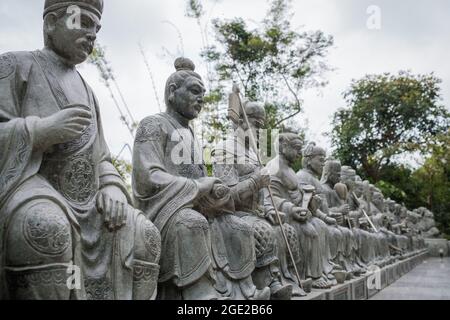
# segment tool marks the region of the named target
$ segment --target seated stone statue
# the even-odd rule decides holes
[[[145,118],[139,125],[135,141],[133,161],[133,191],[136,204],[155,224],[162,234],[162,253],[158,292],[158,299],[212,300],[217,299],[256,299],[267,300],[270,296],[270,289],[266,287],[256,288],[251,277],[255,267],[253,228],[242,219],[234,215],[234,205],[229,188],[218,179],[207,177],[207,171],[203,161],[202,150],[189,123],[197,118],[204,104],[205,87],[191,60],[179,57],[175,62],[176,71],[167,79],[165,92],[166,112]]]
[[[275,203],[279,211],[286,214],[288,223],[295,228],[300,244],[299,248],[300,260],[298,267],[302,279],[312,278],[312,288],[323,289],[329,288],[331,284],[325,276],[322,256],[323,252],[320,246],[319,235],[311,221],[313,217],[310,211],[310,201],[315,201],[310,195],[308,200],[308,195],[304,195],[304,191],[300,189],[295,171],[292,167],[294,162],[301,157],[303,148],[303,141],[296,133],[280,133],[279,140],[279,155],[269,162],[266,167],[271,175],[271,187],[273,194]],[[266,202],[270,203],[272,201],[266,196]]]
[[[350,188],[349,196],[347,201],[350,207],[350,220],[354,226],[353,231],[357,245],[357,249],[356,256],[358,265],[359,265],[366,269],[375,263],[375,242],[376,240],[372,229],[368,220],[365,216],[363,212],[365,212],[367,205],[364,195],[366,184],[357,175],[356,177],[354,187]],[[350,177],[356,174],[354,170],[348,167],[342,167],[342,182],[347,184],[350,179]]]
[[[378,231],[376,234],[377,236],[377,241],[376,252],[379,266],[384,266],[390,263],[390,250],[389,245],[388,236],[385,231],[384,226],[384,222],[387,217],[384,213],[384,197],[380,190],[371,185],[370,192],[370,213],[371,219]]]
[[[303,167],[297,174],[298,184],[302,187],[308,185],[314,186],[316,194],[321,196],[322,200],[318,209],[314,211],[311,221],[319,235],[319,240],[321,251],[321,257],[323,261],[324,274],[330,285],[336,285],[336,280],[331,271],[338,269],[342,269],[335,260],[343,249],[342,243],[343,236],[341,232],[337,227],[337,219],[342,218],[342,214],[329,213],[327,202],[319,179],[322,175],[324,164],[325,166],[326,151],[313,143],[309,143],[305,148],[303,152],[303,157],[302,161]]]
[[[100,23],[103,7],[103,0],[45,0],[44,27],[45,49],[36,51],[7,53],[0,56],[0,144],[2,148],[0,155],[0,229],[4,231],[0,235],[0,299],[150,299],[154,295],[159,269],[160,237],[157,229],[144,215],[133,208],[124,183],[111,162],[111,157],[103,135],[98,103],[92,90],[77,71],[75,66],[85,61],[92,51]],[[73,4],[81,9],[82,28],[71,28],[67,22],[71,17],[67,10]],[[80,277],[80,287],[69,278],[71,270],[79,270],[73,277]]]
[[[256,248],[256,268],[253,274],[254,281],[258,288],[270,286],[272,299],[290,299],[291,295],[298,296],[305,295],[300,288],[291,269],[292,265],[281,232],[281,227],[276,219],[274,211],[270,204],[264,208],[264,196],[262,190],[270,184],[270,175],[264,173],[254,150],[245,141],[245,137],[249,137],[248,131],[252,130],[255,132],[262,127],[266,119],[264,106],[254,102],[248,102],[244,104],[251,128],[248,128],[241,112],[239,123],[233,123],[235,131],[233,135],[228,136],[226,141],[223,141],[216,145],[212,153],[214,175],[222,180],[231,188],[236,211],[236,215],[240,217],[253,227]],[[284,224],[285,231],[288,236],[291,248],[298,248],[298,240],[295,232],[289,224]],[[286,284],[282,284],[282,279]]]
[[[353,275],[358,276],[365,271],[356,263],[355,251],[357,251],[357,245],[356,240],[352,231],[352,227],[350,217],[350,207],[347,202],[348,194],[348,187],[352,187],[353,181],[355,179],[355,175],[350,176],[344,181],[347,183],[340,187],[339,185],[341,181],[341,162],[331,159],[326,161],[323,171],[322,178],[322,189],[330,212],[335,213],[339,217],[337,226],[343,237],[338,238],[342,246],[340,254],[337,258],[339,263],[343,268],[346,271]],[[338,192],[339,187],[344,189],[341,191],[342,195],[341,196]]]
[[[422,236],[425,238],[439,238],[440,236],[440,231],[437,229],[436,224],[434,217],[434,214],[429,210],[426,208],[422,207],[415,210],[413,211],[417,214],[421,216],[420,221],[419,219],[418,227],[422,232]]]

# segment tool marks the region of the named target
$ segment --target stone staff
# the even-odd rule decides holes
[[[229,97],[229,104],[228,115],[231,120],[238,122],[240,117],[240,112],[241,110],[245,122],[248,128],[251,128],[245,108],[243,107],[238,86],[234,84],[232,90],[232,92]],[[295,261],[289,242],[283,227],[281,228],[282,235],[289,253],[290,258],[294,267],[295,272],[297,280],[301,289],[303,289],[301,281]],[[252,131],[249,129],[249,138],[251,146],[254,150],[256,154],[259,165],[263,166],[258,150],[256,141]],[[271,188],[267,186],[270,198],[275,211],[278,222],[280,226],[284,226],[283,225],[280,214],[275,204]]]

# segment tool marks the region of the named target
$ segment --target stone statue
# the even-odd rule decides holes
[[[349,214],[350,214],[350,207],[347,202],[349,186],[353,183],[354,176],[350,179],[346,179],[347,184],[340,186],[339,185],[341,181],[341,163],[337,160],[330,159],[326,161],[323,171],[322,178],[322,189],[329,208],[330,212],[335,214],[338,218],[338,228],[342,235],[343,236],[337,239],[341,242],[342,247],[338,259],[339,264],[348,272],[356,276],[358,276],[364,272],[363,268],[357,265],[355,254],[357,250],[357,245],[356,240],[352,231],[352,226]],[[342,189],[338,194],[339,188]]]
[[[349,188],[354,192],[349,192],[348,203],[350,207],[350,212],[351,220],[354,225],[353,231],[357,244],[358,250],[356,254],[357,258],[358,264],[364,267],[369,267],[375,263],[375,236],[368,220],[362,212],[366,210],[367,206],[364,195],[367,183],[363,181],[358,177],[356,177],[354,187]],[[348,183],[352,176],[356,174],[354,170],[348,167],[342,167],[341,175],[343,183]]]
[[[233,124],[235,130],[233,135],[228,136],[226,141],[219,142],[212,152],[214,175],[222,180],[231,188],[237,216],[246,221],[253,229],[256,247],[256,268],[253,274],[254,281],[258,288],[270,286],[272,299],[290,299],[291,295],[300,296],[305,294],[299,287],[295,275],[292,271],[292,266],[284,240],[281,233],[281,228],[275,216],[275,212],[270,204],[264,207],[264,195],[262,191],[270,184],[270,177],[260,165],[255,150],[245,141],[249,136],[248,131],[252,129],[254,133],[264,125],[266,118],[264,106],[255,102],[246,102],[244,106],[251,128],[248,128],[241,111],[239,122]],[[289,239],[291,248],[299,248],[298,240],[295,232],[288,224],[284,224],[285,232]],[[296,259],[300,258],[297,253]],[[293,251],[298,253],[298,249]]]
[[[176,71],[167,80],[165,92],[166,112],[145,118],[140,124],[136,135],[133,160],[133,191],[136,204],[156,226],[160,230],[162,237],[161,271],[159,276],[158,299],[212,300],[219,299],[250,299],[267,300],[270,296],[270,289],[264,286],[257,289],[252,280],[255,264],[253,229],[244,220],[234,215],[234,205],[229,188],[216,178],[207,177],[207,170],[203,162],[202,151],[190,125],[191,121],[198,117],[204,104],[205,87],[191,60],[179,57],[175,62]]]
[[[337,228],[337,219],[328,215],[328,207],[319,178],[322,174],[325,163],[326,154],[325,150],[315,145],[315,143],[310,143],[304,148],[302,161],[303,167],[297,174],[297,177],[300,187],[310,185],[315,188],[315,193],[321,196],[322,200],[318,209],[313,212],[313,217],[311,221],[319,235],[319,241],[321,249],[321,257],[323,261],[324,274],[330,285],[336,285],[335,277],[332,274],[333,270],[338,270],[342,269],[335,261],[338,256],[339,252],[342,252],[342,234]],[[333,215],[338,219],[343,216],[340,214]]]
[[[301,157],[303,148],[303,141],[297,134],[286,132],[279,135],[279,155],[269,162],[266,166],[271,176],[271,187],[273,194],[275,203],[279,211],[286,214],[288,223],[294,227],[297,233],[300,244],[299,248],[300,258],[300,262],[298,266],[302,279],[312,278],[312,288],[325,289],[331,286],[330,282],[324,274],[323,260],[322,257],[323,252],[320,246],[319,235],[311,221],[313,217],[310,211],[311,206],[302,189],[301,191],[294,169],[292,169],[293,163]],[[270,203],[270,198],[265,201]]]
[[[388,237],[386,233],[381,231],[385,230],[384,225],[385,225],[387,217],[384,213],[384,197],[380,190],[371,185],[371,215],[371,219],[378,231],[376,234],[377,236],[377,243],[376,250],[378,261],[380,266],[384,266],[390,263],[390,251]]]
[[[437,229],[436,224],[434,217],[434,214],[429,210],[426,208],[423,207],[416,209],[412,212],[414,212],[420,216],[419,220],[418,227],[422,232],[423,237],[426,238],[430,239],[435,238],[440,238],[440,231]]]
[[[103,135],[98,103],[91,89],[77,71],[75,66],[86,60],[92,52],[103,9],[103,0],[45,0],[44,27],[45,49],[36,51],[7,53],[0,56],[0,143],[3,151],[0,156],[0,228],[7,231],[0,234],[0,299],[150,299],[154,295],[159,268],[160,236],[154,225],[130,205],[130,199],[123,181],[111,162],[111,157]],[[71,27],[66,23],[71,16],[66,9],[73,4],[81,9],[81,27]],[[68,272],[77,267],[80,272],[80,289],[67,285]]]

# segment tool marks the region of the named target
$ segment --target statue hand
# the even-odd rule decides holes
[[[337,225],[337,223],[336,219],[330,217],[326,217],[324,221],[326,223],[329,225]]]
[[[107,186],[99,191],[97,198],[97,208],[99,213],[103,214],[104,218],[104,222],[107,228],[111,231],[117,230],[124,226],[127,220],[129,207],[127,198],[120,188],[113,186]]]
[[[302,223],[304,223],[311,217],[311,213],[306,209],[298,207],[293,207],[291,211],[291,212],[293,219],[294,219]]]
[[[272,211],[271,209],[267,214],[267,220],[273,225],[280,225],[276,212],[273,208]],[[283,225],[286,221],[286,214],[282,212],[279,212],[280,218]]]
[[[68,106],[67,108],[56,113],[49,117],[40,119],[36,124],[36,139],[38,147],[44,150],[56,144],[64,143],[79,138],[88,125],[90,125],[92,120],[92,116],[87,106],[80,105],[76,105]]]
[[[348,204],[346,204],[342,205],[339,209],[339,210],[342,214],[347,215],[350,213],[350,208]]]
[[[199,189],[199,193],[200,197],[212,193],[213,189],[216,184],[223,184],[219,179],[210,177],[205,177],[203,178],[198,179],[195,181],[197,184]]]
[[[314,212],[318,209],[321,208],[322,204],[322,199],[320,195],[314,195],[311,200],[310,203],[310,207],[313,212]]]
[[[338,212],[331,212],[330,215],[331,218],[335,219],[337,224],[342,225],[344,221],[344,217],[342,213]]]
[[[264,188],[270,186],[271,182],[271,178],[269,173],[266,168],[264,168],[261,170],[256,172],[253,176],[253,177],[258,185],[259,188]]]

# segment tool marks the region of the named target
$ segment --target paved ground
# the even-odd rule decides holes
[[[386,288],[372,298],[371,300],[450,300],[450,258],[446,258],[442,261],[438,258],[428,258],[428,259],[404,276],[390,286]]]

